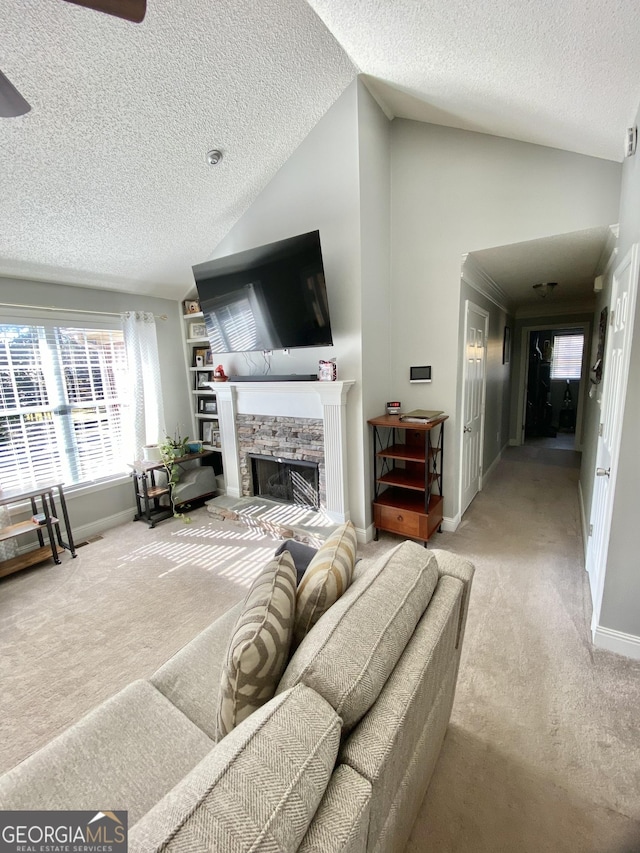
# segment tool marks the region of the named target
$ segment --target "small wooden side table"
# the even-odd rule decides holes
[[[33,517],[42,516],[42,523],[35,522],[31,519],[6,526],[0,530],[0,541],[4,541],[29,533],[36,532],[40,546],[15,557],[0,562],[0,578],[43,561],[52,557],[56,564],[60,564],[58,549],[69,550],[73,558],[77,557],[62,483],[54,482],[33,484],[30,489],[0,490],[0,506],[7,506],[30,500]],[[59,519],[58,519],[54,493],[56,491],[62,513],[66,536],[66,542],[63,538]],[[47,530],[49,544],[45,545],[43,527]],[[41,502],[42,514],[38,509],[38,498]]]
[[[133,470],[133,482],[137,511],[133,521],[143,520],[152,528],[159,522],[173,516],[173,507],[160,504],[160,500],[163,495],[169,495],[170,491],[168,484],[156,482],[156,472],[167,470],[163,462],[135,460],[130,466]],[[215,451],[209,449],[175,458],[174,463],[179,464],[213,455]]]

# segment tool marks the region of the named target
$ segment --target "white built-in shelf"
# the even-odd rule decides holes
[[[195,413],[195,417],[198,419],[207,420],[213,420],[218,421],[220,417],[216,414],[210,413]]]
[[[209,338],[207,337],[202,337],[200,338],[187,338],[187,343],[190,344],[206,343],[208,346],[209,342]]]
[[[202,318],[204,316],[202,311],[198,312],[196,312],[187,314],[183,314],[183,319],[186,320]]]

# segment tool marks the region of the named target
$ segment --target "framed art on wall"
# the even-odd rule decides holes
[[[505,325],[504,329],[502,363],[505,364],[509,364],[510,360],[511,350],[511,344],[510,327]]]

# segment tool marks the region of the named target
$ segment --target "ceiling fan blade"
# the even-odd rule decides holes
[[[16,117],[25,114],[30,111],[31,107],[28,103],[3,73],[0,70],[0,117]]]
[[[146,12],[146,0],[66,0],[66,2],[70,2],[84,7],[122,18],[135,23],[140,23],[144,19]]]

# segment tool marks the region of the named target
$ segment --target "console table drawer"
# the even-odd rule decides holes
[[[415,537],[420,538],[423,533],[421,526],[421,522],[425,519],[425,515],[415,512],[409,510],[386,506],[381,506],[374,504],[374,521],[375,527],[389,531],[404,534],[410,537]]]

